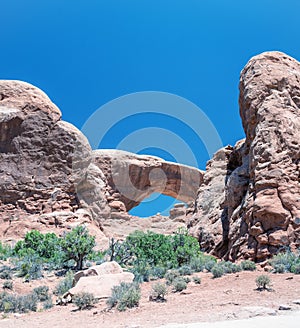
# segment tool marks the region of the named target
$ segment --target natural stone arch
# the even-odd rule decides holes
[[[140,204],[145,198],[149,197],[152,193],[157,192],[180,200],[187,203],[196,199],[198,189],[203,181],[203,171],[193,167],[166,161],[158,157],[143,155],[139,155],[124,151],[106,149],[102,150],[94,150],[93,156],[94,163],[102,170],[107,180],[108,189],[107,190],[107,202],[120,201],[124,204],[127,211]]]

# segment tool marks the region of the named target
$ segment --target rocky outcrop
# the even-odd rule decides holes
[[[222,159],[219,151],[208,165],[207,171],[204,176],[204,184],[200,187],[197,199],[197,212],[190,222],[191,230],[199,239],[204,248],[216,254],[233,260],[241,257],[250,258],[261,261],[276,253],[283,246],[289,246],[293,249],[300,246],[300,133],[300,63],[285,54],[277,52],[267,52],[252,58],[241,72],[240,87],[240,112],[246,136],[245,143],[239,143],[233,148],[221,149]],[[208,201],[218,198],[213,202],[207,207]],[[211,186],[216,186],[215,191]]]
[[[142,200],[148,197],[155,192],[164,194],[178,199],[184,202],[194,201],[197,194],[197,191],[203,180],[203,172],[196,168],[165,161],[158,157],[135,154],[119,150],[111,150],[103,149],[93,151],[93,161],[95,165],[99,167],[106,177],[108,185],[107,194],[107,199],[112,210],[123,211],[128,211],[139,204]]]
[[[49,224],[53,221],[53,226],[61,226],[68,218],[73,220],[80,219],[81,215],[75,212],[81,208],[86,208],[96,218],[97,213],[105,214],[107,204],[105,198],[102,194],[101,173],[92,163],[92,150],[85,136],[72,125],[61,120],[61,112],[42,91],[27,83],[16,81],[0,81],[0,172],[1,176],[0,189],[0,210],[2,222],[1,229],[4,235],[8,236],[13,234],[18,235],[24,230],[24,221],[31,222],[31,227],[38,227],[42,219]],[[90,194],[85,198],[86,188]]]

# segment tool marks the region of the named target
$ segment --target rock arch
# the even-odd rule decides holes
[[[139,155],[124,151],[118,150],[103,149],[93,151],[93,161],[103,172],[107,181],[107,188],[106,193],[108,202],[121,201],[125,206],[126,212],[134,207],[139,205],[142,200],[150,196],[152,193],[157,192],[180,200],[187,203],[195,200],[199,187],[203,181],[203,171],[193,167],[166,161],[158,157],[143,155]]]

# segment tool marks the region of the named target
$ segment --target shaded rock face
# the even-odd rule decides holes
[[[143,200],[155,192],[164,194],[178,199],[184,202],[194,201],[197,195],[197,191],[203,180],[203,172],[196,168],[165,161],[163,159],[153,156],[139,155],[119,150],[95,150],[93,153],[93,163],[100,168],[106,177],[108,185],[107,192],[107,196],[109,204],[113,211],[128,211],[139,204]]]
[[[241,72],[239,101],[240,107],[240,113],[246,135],[245,143],[239,143],[232,149],[222,150],[227,153],[219,162],[219,151],[208,165],[207,171],[204,175],[204,184],[200,187],[197,199],[197,208],[196,213],[190,222],[191,230],[199,239],[204,248],[216,254],[233,260],[240,257],[250,258],[262,261],[278,251],[280,247],[289,245],[292,249],[300,246],[300,132],[300,63],[285,54],[277,52],[267,52],[252,58]],[[207,210],[207,202],[213,198],[218,198],[216,202],[212,202]],[[215,190],[211,188],[216,185]],[[219,163],[218,168],[214,167]]]

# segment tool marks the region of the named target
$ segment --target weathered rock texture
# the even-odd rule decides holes
[[[197,212],[190,221],[191,232],[197,236],[203,248],[220,256],[232,259],[243,257],[262,260],[277,252],[281,246],[300,247],[300,241],[300,91],[300,63],[285,54],[277,52],[267,52],[252,58],[241,72],[240,87],[240,112],[246,136],[245,142],[240,142],[233,148],[227,147],[219,151],[208,164],[203,183],[199,190],[197,201]]]
[[[101,169],[105,176],[109,187],[107,197],[110,202],[110,206],[112,210],[121,211],[128,211],[139,204],[142,200],[148,197],[155,192],[164,194],[186,202],[194,201],[197,195],[197,191],[203,180],[203,172],[196,168],[191,167],[171,162],[164,161],[163,159],[153,156],[139,155],[119,150],[95,150],[93,153],[93,162]]]
[[[67,220],[81,220],[82,214],[75,212],[80,208],[84,207],[96,217],[96,213],[105,213],[106,200],[102,193],[103,185],[97,175],[101,176],[100,170],[92,164],[92,150],[85,136],[72,125],[60,120],[61,114],[59,110],[43,92],[29,84],[17,81],[0,81],[0,173],[1,177],[0,188],[0,201],[1,229],[4,235],[22,235],[24,231],[24,221],[31,222],[31,228],[37,227],[42,220],[50,226],[56,227],[64,225]],[[85,197],[86,189],[88,189],[89,197]]]

